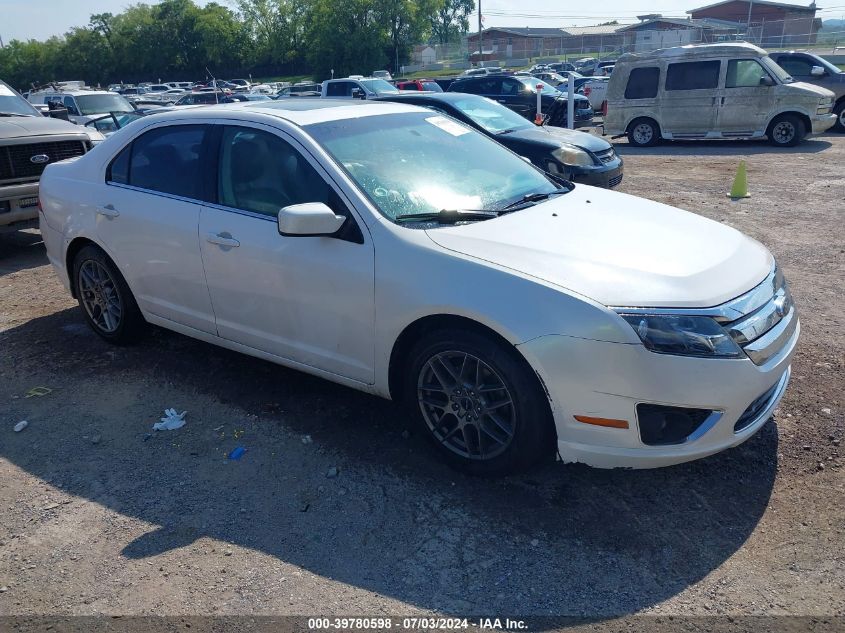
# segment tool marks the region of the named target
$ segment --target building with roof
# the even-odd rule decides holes
[[[814,44],[821,25],[821,19],[816,17],[817,6],[814,1],[808,5],[802,5],[764,0],[726,0],[687,11],[693,20],[704,19],[713,19],[744,24],[746,28],[745,38],[764,47],[779,47],[799,45],[804,46]]]
[[[617,32],[621,24],[582,27],[550,28],[526,27],[492,27],[482,30],[482,44],[484,56],[498,59],[517,58],[530,58],[569,53],[616,51],[622,44],[622,38]],[[469,51],[478,51],[478,32],[469,34],[467,38]]]

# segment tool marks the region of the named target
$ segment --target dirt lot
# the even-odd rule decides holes
[[[135,347],[112,348],[92,334],[50,270],[37,232],[0,238],[0,614],[400,614],[435,612],[489,615],[762,614],[845,615],[845,460],[845,358],[845,137],[830,134],[784,152],[761,143],[675,144],[642,151],[617,144],[627,163],[623,191],[683,207],[743,230],[771,247],[789,277],[804,325],[791,386],[774,420],[742,447],[696,463],[654,471],[601,471],[557,464],[524,476],[491,481],[466,478],[440,466],[425,444],[390,403],[158,329]],[[748,160],[751,199],[734,204],[725,197],[740,158]],[[149,435],[165,406],[188,411],[188,425],[177,431]],[[238,462],[224,458],[238,444],[249,450]],[[42,397],[24,397],[37,385],[53,389]],[[14,434],[11,426],[25,418],[30,427]]]

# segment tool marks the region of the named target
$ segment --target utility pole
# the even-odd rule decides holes
[[[749,6],[747,20],[746,37],[747,42],[750,36],[751,21],[753,4],[753,0],[749,0]]]
[[[481,0],[478,0],[478,30],[479,38],[478,36],[479,48],[479,62],[482,67],[483,65],[483,38],[482,21],[481,4]]]

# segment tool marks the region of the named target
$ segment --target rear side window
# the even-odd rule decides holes
[[[712,61],[688,62],[669,64],[664,88],[669,91],[708,89],[718,88],[720,61],[713,60]]]
[[[634,99],[653,98],[657,96],[659,80],[659,67],[644,67],[642,68],[635,68],[631,70],[624,95],[625,99]]]
[[[791,56],[782,56],[777,59],[777,63],[792,76],[810,76],[813,64],[809,61],[803,58]]]
[[[138,137],[113,160],[108,169],[107,178],[110,182],[119,183],[163,193],[200,200],[202,188],[200,155],[207,127],[200,125],[181,125],[158,128],[145,133]]]

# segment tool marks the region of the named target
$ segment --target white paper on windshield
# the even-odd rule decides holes
[[[433,116],[424,120],[435,126],[456,137],[460,136],[469,132],[469,130],[458,123],[441,116]]]
[[[15,96],[11,89],[6,86],[7,85],[0,84],[0,96]]]

